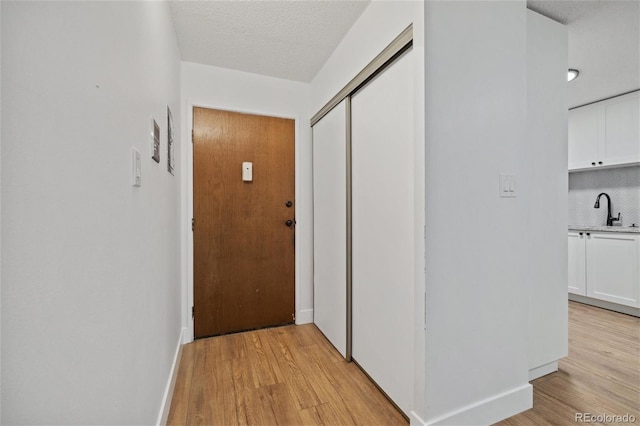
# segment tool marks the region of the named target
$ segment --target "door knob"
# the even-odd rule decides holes
[[[286,203],[286,207],[290,208],[290,206],[291,208],[293,204],[292,201],[287,201]]]
[[[291,220],[287,220],[285,223],[287,227],[291,227],[293,225],[293,221]]]

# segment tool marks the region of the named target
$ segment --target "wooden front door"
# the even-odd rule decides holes
[[[193,108],[194,208],[194,338],[204,337],[290,323],[294,322],[295,304],[295,255],[294,251],[295,223],[294,120],[199,108]],[[243,165],[246,161],[252,163],[252,181],[243,180]]]

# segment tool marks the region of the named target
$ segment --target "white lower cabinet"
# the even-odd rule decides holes
[[[640,307],[640,236],[633,234],[607,233],[592,233],[587,237],[586,254],[587,296],[632,307]]]
[[[640,234],[636,234],[597,232],[577,232],[571,231],[569,235],[569,277],[569,292],[630,307],[640,308]]]
[[[569,263],[568,268],[568,292],[584,296],[586,296],[586,279],[585,275],[586,271],[585,240],[586,237],[584,232],[569,232],[568,247],[568,259]]]

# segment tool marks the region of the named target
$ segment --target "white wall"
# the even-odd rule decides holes
[[[179,64],[177,45],[167,4],[160,2],[2,2],[2,333],[2,423],[10,424],[151,424],[156,422],[179,339],[180,329],[180,246],[179,207],[182,169],[173,177],[167,171],[166,105],[171,105],[178,139],[180,135]],[[150,160],[149,139],[151,115],[161,124],[161,164]],[[131,146],[142,152],[142,187],[131,187]],[[180,148],[175,151],[180,165]]]
[[[521,188],[524,202],[522,214],[525,221],[521,235],[526,241],[527,252],[526,275],[530,292],[529,329],[529,366],[532,378],[555,369],[557,360],[567,355],[568,348],[567,323],[567,278],[568,274],[567,243],[567,191],[568,183],[567,162],[568,88],[566,78],[566,71],[568,67],[568,36],[566,27],[541,15],[527,10],[527,143],[520,148]]]
[[[414,41],[412,54],[414,65],[413,75],[414,99],[414,147],[414,229],[417,237],[414,242],[413,260],[415,281],[414,286],[415,301],[413,313],[414,323],[407,326],[407,332],[412,333],[414,349],[413,358],[414,363],[413,404],[410,415],[412,423],[421,423],[425,415],[424,310],[424,238],[422,237],[424,224],[424,88],[423,32],[424,3],[417,1],[373,1],[349,31],[311,83],[310,111],[313,115],[409,25],[413,24]]]
[[[526,37],[527,27],[525,1],[425,2],[425,28],[426,258],[426,382],[427,422],[445,424],[489,424],[530,407],[532,402],[531,388],[528,383],[527,282],[523,272],[529,253],[524,250],[526,229],[522,216],[524,192],[516,198],[499,198],[499,173],[514,173],[519,177],[523,172],[519,167],[519,151],[526,143],[527,50]]]
[[[309,84],[192,63],[182,62],[182,99],[184,136],[183,141],[184,156],[182,165],[183,179],[183,195],[182,200],[184,223],[183,254],[183,296],[185,301],[183,323],[186,328],[185,341],[190,341],[193,337],[193,322],[191,316],[191,306],[193,306],[193,280],[192,233],[189,225],[193,211],[192,192],[192,172],[193,168],[190,135],[192,127],[192,107],[198,106],[242,112],[291,118],[296,119],[296,323],[307,323],[313,321],[313,238],[312,155],[310,117],[308,110]]]

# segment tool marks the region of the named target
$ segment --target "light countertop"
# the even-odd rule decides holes
[[[583,231],[606,232],[610,232],[633,233],[640,233],[640,227],[613,226],[587,226],[573,225],[569,225],[568,229],[571,231]]]

